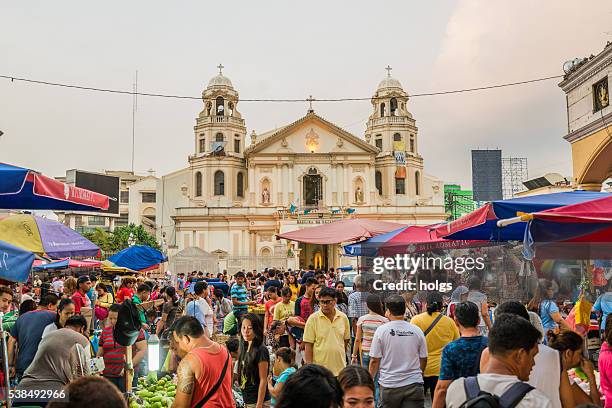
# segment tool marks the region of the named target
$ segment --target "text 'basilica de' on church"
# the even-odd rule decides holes
[[[159,236],[169,247],[169,254],[197,249],[217,255],[222,263],[222,268],[232,271],[273,266],[291,268],[308,266],[337,267],[347,263],[341,256],[339,246],[289,243],[275,238],[276,234],[336,221],[348,217],[361,217],[408,224],[426,225],[445,220],[443,181],[424,173],[424,160],[419,154],[419,136],[415,121],[408,109],[408,96],[397,79],[391,77],[389,67],[387,75],[379,84],[371,100],[373,110],[367,122],[364,138],[353,135],[309,109],[306,115],[289,124],[265,133],[251,132],[248,145],[245,121],[238,109],[239,95],[229,78],[223,75],[220,66],[218,75],[211,79],[202,94],[203,109],[196,118],[193,154],[188,157],[188,167],[162,177],[157,184],[157,215]]]

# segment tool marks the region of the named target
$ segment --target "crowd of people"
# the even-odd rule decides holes
[[[89,361],[96,355],[104,360],[104,369],[99,375],[119,392],[126,392],[126,370],[134,371],[133,386],[138,376],[147,374],[147,338],[154,332],[161,338],[160,372],[178,375],[174,407],[381,407],[424,407],[427,400],[435,408],[459,408],[483,400],[503,406],[569,408],[584,404],[612,406],[612,319],[609,323],[609,291],[595,302],[594,310],[601,313],[603,345],[599,354],[599,385],[593,362],[584,356],[585,335],[565,319],[554,299],[552,284],[544,281],[528,305],[513,300],[492,307],[477,277],[470,278],[465,286],[457,286],[450,296],[437,292],[376,293],[361,275],[357,275],[349,292],[333,271],[266,269],[262,271],[212,274],[198,271],[177,275],[173,281],[126,277],[115,287],[99,281],[96,275],[47,279],[34,278],[17,294],[16,287],[0,286],[0,311],[4,314],[3,327],[8,340],[9,380],[18,392],[39,389],[61,390],[67,387],[91,387]],[[133,345],[131,361],[126,361],[126,348],[119,345],[114,333],[121,305],[129,299],[137,307],[141,329]],[[579,387],[568,372],[581,372],[584,381]]]

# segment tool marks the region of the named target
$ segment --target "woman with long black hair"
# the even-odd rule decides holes
[[[74,315],[75,315],[75,305],[71,298],[62,298],[59,303],[57,309],[55,322],[52,323],[46,326],[43,332],[41,337],[44,338],[50,333],[64,327],[68,319]]]
[[[247,408],[270,408],[270,396],[267,385],[267,379],[269,370],[270,360],[269,352],[263,343],[263,324],[259,316],[250,313],[243,316],[241,327],[241,333],[238,364],[238,377],[244,400]]]

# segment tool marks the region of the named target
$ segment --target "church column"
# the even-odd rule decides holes
[[[295,184],[294,175],[294,168],[293,164],[289,164],[288,167],[289,176],[288,177],[288,190],[289,194],[288,201],[293,203],[294,199],[294,182]]]
[[[289,171],[288,166],[287,164],[283,164],[281,168],[282,182],[283,189],[282,194],[282,200],[281,204],[282,206],[286,206],[288,201],[289,183]]]
[[[255,170],[254,163],[249,163],[248,172],[248,176],[249,206],[255,206],[256,203],[255,198],[257,188],[255,180]]]
[[[249,256],[253,257],[257,255],[257,250],[256,243],[257,235],[256,231],[249,231],[250,244],[249,249]]]
[[[367,168],[368,180],[366,181],[367,187],[367,191],[369,191],[369,204],[372,205],[376,204],[376,200],[377,192],[375,178],[375,166],[368,164]]]
[[[336,182],[337,180],[336,191],[337,189],[339,195],[338,197],[338,201],[339,205],[343,205],[345,204],[344,197],[342,193],[344,190],[343,166],[342,164],[341,164],[337,164],[336,167]]]
[[[331,165],[331,173],[332,195],[332,203],[333,207],[338,205],[338,192],[337,171],[337,164],[333,163]]]
[[[350,169],[348,164],[344,162],[343,166],[344,176],[343,174],[344,181],[343,190],[343,196],[344,196],[343,200],[345,204],[346,205],[350,205],[350,194],[351,186],[349,174]]]
[[[276,200],[272,200],[277,207],[278,206],[282,205],[282,186],[283,182],[281,176],[281,170],[282,170],[279,165],[274,166],[273,174],[274,176],[273,189],[276,193]]]

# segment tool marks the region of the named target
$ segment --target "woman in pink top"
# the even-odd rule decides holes
[[[612,314],[609,314],[606,321],[604,340],[605,340],[601,348],[598,361],[598,367],[600,375],[600,384],[601,392],[605,399],[605,408],[612,408]]]

